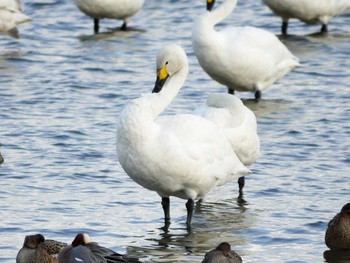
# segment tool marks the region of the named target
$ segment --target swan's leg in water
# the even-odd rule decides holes
[[[123,31],[126,31],[127,29],[127,24],[128,23],[124,22],[121,27],[122,32]]]
[[[187,228],[190,228],[191,224],[192,217],[194,208],[194,200],[190,199],[189,198],[186,204],[187,212],[187,220],[186,225],[187,223]]]
[[[258,99],[256,100],[261,99],[261,91],[259,90],[258,89],[255,93],[255,99]]]
[[[327,33],[328,31],[328,29],[327,24],[323,24],[321,28],[321,32],[323,33]]]
[[[96,19],[95,17],[94,22],[94,32],[97,33],[99,32],[99,19]]]
[[[241,177],[238,179],[239,191],[239,197],[242,197],[243,195],[243,190],[245,183],[245,177],[243,177],[245,176]]]
[[[282,24],[281,29],[282,35],[287,35],[288,21],[287,19],[287,21],[283,21]]]
[[[164,214],[164,219],[166,223],[170,221],[170,198],[168,197],[162,197],[162,201],[161,203],[163,208]]]

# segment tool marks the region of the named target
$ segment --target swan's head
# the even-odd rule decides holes
[[[214,6],[216,0],[206,0],[207,4],[207,10],[210,11],[211,11]]]
[[[88,234],[83,233],[79,233],[79,235],[78,233],[72,243],[72,246],[75,247],[79,246],[80,245],[85,245],[91,242],[91,240]]]
[[[178,45],[170,45],[165,47],[158,53],[156,65],[157,67],[157,79],[154,88],[152,92],[157,93],[161,91],[167,79],[176,73],[185,66],[187,66],[188,62],[186,54],[183,49],[183,48]]]

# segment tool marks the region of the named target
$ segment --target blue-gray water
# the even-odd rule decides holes
[[[87,232],[96,241],[119,252],[141,257],[142,261],[165,262],[200,262],[205,252],[223,241],[228,241],[246,262],[322,262],[325,249],[324,234],[328,222],[349,200],[350,128],[349,124],[350,110],[349,96],[350,70],[350,16],[339,16],[329,23],[330,34],[321,36],[309,35],[319,30],[320,26],[307,26],[297,21],[291,21],[289,31],[292,35],[282,40],[301,61],[304,66],[289,74],[263,94],[263,98],[258,104],[251,100],[252,93],[237,93],[257,115],[262,154],[252,168],[253,174],[246,179],[245,204],[238,204],[236,199],[238,191],[236,182],[212,191],[194,214],[192,232],[188,233],[185,227],[185,200],[171,198],[172,222],[168,231],[163,230],[163,214],[158,195],[139,186],[128,178],[118,163],[115,148],[115,132],[118,115],[128,101],[152,90],[155,79],[155,55],[161,47],[170,43],[180,43],[189,55],[190,71],[187,82],[167,113],[190,112],[203,103],[210,92],[226,92],[226,88],[211,80],[200,68],[192,52],[190,37],[193,18],[205,9],[203,1],[163,1],[147,0],[141,12],[131,19],[130,26],[146,31],[92,35],[92,21],[78,10],[71,0],[27,0],[25,11],[34,21],[20,26],[21,40],[15,40],[0,34],[0,149],[5,161],[0,168],[0,262],[13,262],[27,234],[41,233],[48,237],[70,243],[77,232]],[[234,13],[218,28],[233,25],[250,25],[263,28],[279,35],[280,21],[258,0],[241,0]],[[120,26],[121,22],[103,20],[100,31],[107,32],[110,27]]]

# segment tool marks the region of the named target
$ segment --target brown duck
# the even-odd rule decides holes
[[[202,263],[243,263],[242,259],[237,253],[232,250],[230,244],[223,242],[218,246],[214,249],[205,254],[205,258],[203,259]]]
[[[40,234],[30,235],[25,237],[23,246],[18,253],[16,259],[16,263],[57,263],[57,255],[61,249],[67,246],[67,244],[53,240],[45,240],[44,236]]]
[[[346,203],[348,204],[344,205],[340,212],[329,222],[328,227],[326,231],[325,238],[325,242],[326,244],[331,250],[336,249],[350,249],[350,203]]]

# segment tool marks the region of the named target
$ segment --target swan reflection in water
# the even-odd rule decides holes
[[[227,199],[223,200],[217,200],[208,202],[204,201],[196,203],[195,210],[193,217],[195,219],[189,231],[184,224],[178,225],[173,225],[170,229],[166,223],[163,227],[150,231],[145,238],[152,244],[144,246],[128,246],[128,254],[136,256],[141,255],[146,255],[151,259],[160,259],[164,262],[201,262],[207,252],[218,246],[220,243],[225,242],[229,243],[235,251],[244,257],[244,254],[238,248],[247,245],[247,239],[243,236],[235,232],[242,231],[252,228],[257,216],[254,211],[250,211],[248,202],[242,204],[238,204],[236,199]]]

